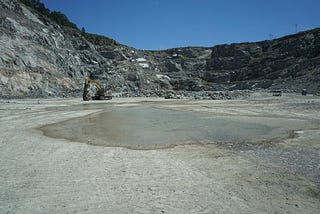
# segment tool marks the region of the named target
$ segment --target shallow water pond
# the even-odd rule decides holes
[[[256,142],[263,140],[269,140],[278,137],[286,137],[289,130],[296,130],[301,129],[306,125],[306,121],[294,119],[280,118],[255,117],[235,116],[217,116],[204,113],[186,112],[144,107],[116,108],[110,107],[102,112],[57,123],[44,126],[40,128],[45,135],[55,138],[62,138],[70,141],[81,142],[101,146],[119,146],[137,149],[145,149],[164,148],[179,144],[183,144],[205,142]]]

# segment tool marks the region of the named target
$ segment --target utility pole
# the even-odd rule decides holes
[[[295,24],[295,33],[299,32],[298,31],[298,24]]]

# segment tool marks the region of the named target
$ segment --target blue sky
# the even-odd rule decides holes
[[[264,40],[272,38],[276,38],[296,32],[296,24],[299,31],[320,27],[320,0],[81,0],[41,0],[49,9],[60,11],[68,16],[68,18],[80,28],[85,27],[86,31],[107,36],[123,44],[140,49],[155,50],[188,46],[205,46],[210,47],[219,44],[242,42],[251,42]]]

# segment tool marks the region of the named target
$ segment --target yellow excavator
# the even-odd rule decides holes
[[[111,100],[112,98],[112,97],[111,93],[101,86],[97,81],[93,80],[88,77],[85,78],[85,79],[83,95],[83,99],[84,101],[93,100]],[[93,84],[95,88],[95,93],[92,95],[90,95],[90,84]]]

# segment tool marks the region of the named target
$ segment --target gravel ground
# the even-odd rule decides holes
[[[84,103],[78,99],[0,100],[0,213],[214,213],[320,213],[320,97],[285,94],[281,98],[257,93],[244,100],[166,100],[158,98],[121,98],[110,101],[88,102]],[[37,128],[45,125],[83,116],[99,111],[101,107],[100,102],[104,105],[129,107],[141,105],[174,110],[203,112],[211,116],[217,115],[235,118],[283,118],[307,120],[310,125],[304,129],[291,131],[286,138],[279,138],[260,143],[240,142],[221,143],[215,142],[198,142],[188,145],[179,145],[172,148],[148,150],[134,150],[125,148],[93,146],[63,139],[56,139],[45,136]]]

